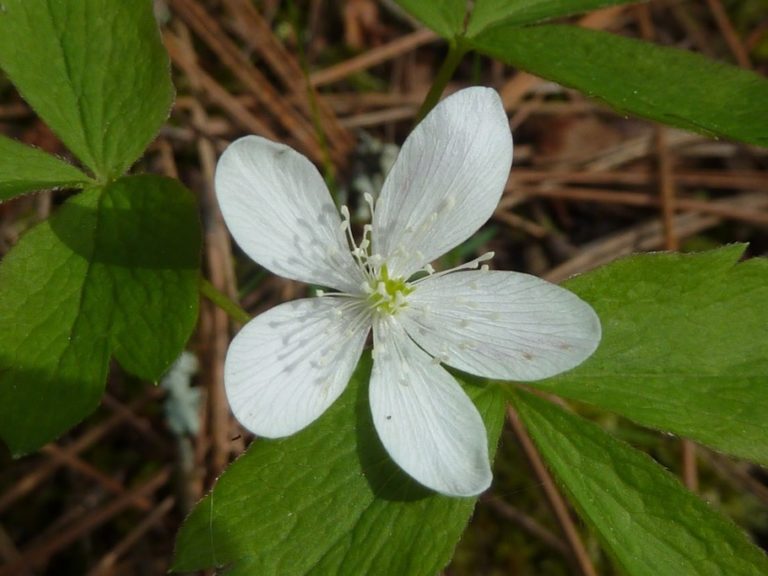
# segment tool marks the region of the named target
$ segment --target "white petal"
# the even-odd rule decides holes
[[[373,251],[386,259],[392,275],[406,277],[468,238],[486,222],[496,208],[509,174],[512,158],[512,138],[507,117],[498,94],[493,89],[477,87],[459,91],[439,103],[415,129],[406,140],[396,161],[386,180],[376,206],[372,236]]]
[[[437,277],[425,278],[408,297],[408,306],[398,317],[414,340],[426,350],[448,365],[479,376],[506,380],[531,381],[546,378],[573,368],[590,356],[598,346],[601,336],[600,320],[591,307],[568,290],[527,274],[497,271],[462,271]]]
[[[216,169],[215,184],[219,204],[228,228],[239,245],[252,259],[273,272],[284,277],[331,287],[345,291],[357,290],[363,279],[351,255],[344,234],[341,230],[341,219],[322,178],[312,163],[290,147],[256,136],[247,136],[232,143],[222,155]]]
[[[225,388],[232,411],[243,426],[257,435],[267,437],[283,437],[302,429],[319,417],[338,397],[345,388],[361,354],[370,326],[369,314],[354,301],[333,297],[304,299],[281,304],[260,315],[246,325],[236,336],[230,346],[225,363]]]
[[[384,446],[394,461],[407,473],[422,484],[438,492],[453,496],[469,496],[479,494],[489,486],[492,478],[487,449],[487,437],[483,422],[475,407],[452,376],[417,346],[390,315],[374,319],[374,362],[370,385],[370,401],[375,428]]]

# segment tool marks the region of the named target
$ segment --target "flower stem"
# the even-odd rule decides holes
[[[205,278],[201,278],[200,285],[200,293],[225,312],[235,321],[241,324],[244,324],[251,320],[250,315],[241,307],[224,293],[220,291],[209,281]]]
[[[459,39],[450,40],[449,51],[438,72],[429,91],[416,116],[417,125],[438,102],[447,84],[453,75],[458,65],[467,51],[466,44]]]

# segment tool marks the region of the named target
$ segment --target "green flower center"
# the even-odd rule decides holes
[[[390,278],[386,264],[382,265],[377,278],[373,279],[370,284],[371,289],[368,299],[370,306],[378,312],[392,315],[396,313],[407,305],[406,298],[414,289],[402,277],[394,278]]]

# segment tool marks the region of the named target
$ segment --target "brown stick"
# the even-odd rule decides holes
[[[592,172],[576,171],[558,171],[521,168],[514,168],[511,174],[511,180],[506,190],[514,192],[519,185],[531,182],[536,183],[565,183],[570,184],[647,186],[653,183],[655,178],[649,170]],[[767,177],[765,172],[757,171],[741,171],[727,172],[705,171],[675,171],[673,175],[675,183],[678,187],[692,187],[725,188],[752,190],[762,190],[766,188]]]
[[[274,139],[278,138],[273,130],[226,90],[215,80],[200,68],[191,54],[180,46],[178,37],[169,31],[165,31],[163,37],[164,43],[173,63],[186,74],[191,77],[197,78],[199,89],[206,95],[210,102],[218,106],[229,115],[231,119],[244,129],[251,133]]]
[[[106,420],[98,424],[86,432],[70,445],[61,448],[61,458],[49,460],[36,467],[36,469],[28,475],[15,483],[12,487],[0,496],[0,512],[1,512],[25,495],[31,492],[61,466],[66,455],[75,455],[90,447],[115,428],[125,422],[128,418],[127,413],[121,411],[114,414]],[[132,402],[129,406],[129,410],[136,410],[155,397],[157,393],[154,389],[150,389],[146,395]]]
[[[142,536],[156,524],[173,508],[174,502],[173,497],[168,496],[146,516],[114,547],[88,572],[88,576],[105,576],[113,574],[113,570],[118,560],[139,541]]]
[[[512,522],[518,526],[523,530],[535,538],[539,539],[544,545],[557,552],[566,558],[570,556],[571,552],[568,546],[559,538],[549,530],[534,519],[517,509],[496,497],[485,495],[482,499],[483,504],[487,505],[495,512],[506,520]]]
[[[720,0],[707,0],[708,5],[729,48],[740,67],[748,69],[752,69],[752,64],[747,51],[735,30]]]
[[[227,35],[218,23],[197,3],[192,0],[169,0],[169,4],[177,15],[202,39],[224,64],[262,104],[270,110],[284,127],[299,141],[304,151],[315,161],[321,163],[323,159],[322,149],[306,119],[290,106],[258,68],[254,66]]]
[[[354,144],[354,138],[350,131],[340,124],[335,114],[323,97],[314,91],[314,87],[308,84],[306,75],[296,57],[277,40],[269,25],[259,13],[251,0],[223,0],[235,20],[235,30],[242,40],[258,52],[291,92],[306,114],[311,118],[314,113],[309,91],[311,91],[322,125],[328,136],[328,145],[338,149],[338,155],[346,157]]]
[[[512,407],[507,406],[507,419],[511,426],[529,463],[543,490],[550,506],[562,530],[574,561],[580,573],[584,576],[598,576],[586,550],[566,504],[544,463],[542,458],[519,417]]]
[[[93,479],[100,484],[103,489],[116,495],[123,495],[126,491],[122,484],[73,454],[60,448],[54,444],[50,444],[42,447],[41,452],[45,453],[86,477]],[[152,502],[146,499],[141,499],[136,502],[136,507],[144,511],[150,510],[153,506]]]
[[[421,29],[393,41],[385,45],[375,48],[355,57],[325,69],[310,74],[310,81],[313,87],[317,87],[339,81],[356,72],[361,71],[399,56],[425,44],[430,43],[439,39],[435,33],[427,29]]]
[[[674,227],[675,201],[676,192],[674,182],[672,175],[671,158],[666,143],[666,128],[660,126],[656,128],[656,137],[661,211],[664,233],[666,250],[675,251],[679,249],[679,244]]]
[[[636,252],[659,249],[663,244],[663,232],[659,219],[653,219],[613,235],[601,238],[583,247],[574,257],[546,273],[543,277],[552,282],[558,283],[573,275],[587,271],[614,260],[619,257]],[[720,222],[720,218],[713,215],[703,215],[688,213],[675,216],[675,227],[679,237],[684,238],[716,225]],[[764,193],[746,193],[727,199],[727,203],[746,209],[758,211],[768,209],[768,196]],[[718,204],[723,201],[714,201],[713,204]]]
[[[0,576],[15,576],[24,565],[34,567],[43,564],[53,555],[112,518],[124,509],[130,506],[140,499],[149,496],[167,482],[170,476],[171,468],[166,466],[158,472],[148,481],[138,486],[129,492],[117,498],[100,510],[82,512],[80,521],[75,523],[66,530],[61,531],[46,540],[23,551],[22,556],[18,561],[7,565],[0,569]]]
[[[499,209],[509,208],[519,203],[519,196],[529,196],[555,198],[571,201],[582,201],[645,207],[653,207],[661,205],[660,197],[651,194],[636,192],[615,191],[589,188],[533,188],[515,187],[515,194],[503,198],[499,205]],[[677,210],[684,213],[696,213],[717,216],[721,218],[738,220],[760,225],[768,225],[768,212],[739,206],[736,200],[739,196],[733,196],[734,201],[730,202],[729,198],[707,201],[684,198],[677,199],[675,205]]]

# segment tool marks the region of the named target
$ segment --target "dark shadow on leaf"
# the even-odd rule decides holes
[[[93,350],[97,357],[91,362],[85,362],[74,371],[70,369],[56,370],[48,366],[38,367],[30,360],[12,356],[6,353],[0,354],[0,454],[7,450],[12,458],[18,458],[32,453],[65,433],[97,409],[104,390],[107,364],[104,349],[94,342]],[[64,358],[63,363],[67,363],[70,359]],[[0,456],[0,463],[5,458]]]
[[[89,261],[120,268],[141,269],[194,270],[199,267],[200,225],[196,204],[190,192],[175,180],[153,176],[136,176],[123,178],[103,188],[92,188],[69,199],[49,221],[53,233],[71,250]]]

